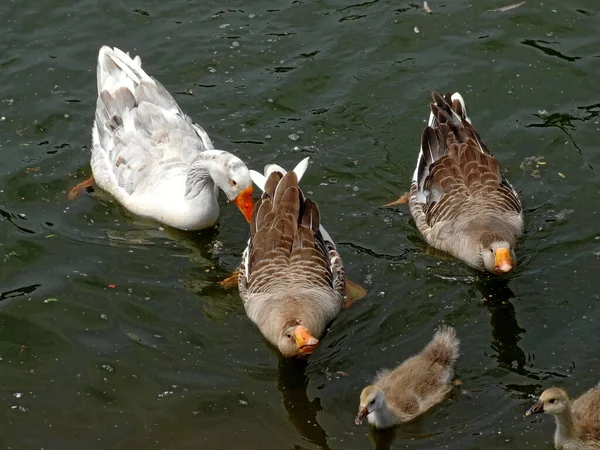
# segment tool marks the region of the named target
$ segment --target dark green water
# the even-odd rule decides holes
[[[599,231],[600,7],[595,0],[533,1],[506,13],[488,12],[512,1],[429,0],[434,15],[425,14],[420,2],[392,1],[145,1],[4,0],[0,4],[0,236],[0,449],[366,449],[371,448],[458,449],[550,449],[554,424],[550,418],[525,418],[523,414],[543,388],[560,384],[576,395],[599,382],[598,340],[600,236]],[[245,245],[247,226],[234,206],[223,204],[221,222],[216,230],[193,234],[161,229],[157,224],[133,217],[105,195],[87,195],[71,203],[65,196],[69,188],[89,174],[89,150],[96,97],[95,56],[103,43],[141,55],[146,70],[169,88],[183,109],[206,128],[218,148],[234,151],[256,170],[274,160],[288,168],[307,155],[313,159],[303,185],[320,206],[325,225],[338,242],[350,276],[370,290],[368,296],[340,315],[307,365],[279,361],[247,319],[236,292],[225,292],[216,283],[236,267]],[[431,90],[462,92],[472,120],[522,196],[528,227],[517,252],[519,269],[504,280],[488,279],[424,246],[405,207],[380,208],[408,190]],[[377,436],[353,424],[360,391],[380,368],[391,367],[420,349],[441,321],[455,325],[463,344],[457,370],[468,396],[457,394],[416,422]]]

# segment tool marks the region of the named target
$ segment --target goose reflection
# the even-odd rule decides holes
[[[394,441],[411,441],[431,439],[442,433],[438,431],[433,431],[428,427],[426,422],[420,418],[388,428],[382,429],[378,429],[373,427],[369,427],[369,436],[375,450],[390,450]],[[454,391],[449,394],[449,399],[458,394]]]
[[[371,428],[369,434],[372,441],[374,445],[374,450],[390,450],[395,439],[396,435],[397,427],[393,427],[386,429],[379,429]]]
[[[518,374],[529,376],[534,375],[526,368],[527,356],[518,344],[521,334],[527,331],[518,325],[514,306],[509,300],[515,296],[512,290],[508,287],[507,280],[489,277],[478,282],[477,287],[485,300],[484,304],[490,313],[490,321],[492,337],[491,347],[497,353],[490,356],[497,360],[500,366]]]
[[[307,361],[299,359],[288,359],[280,358],[278,365],[278,379],[277,388],[282,394],[284,406],[288,414],[289,419],[300,435],[323,450],[331,450],[327,443],[327,435],[325,431],[319,424],[317,420],[317,415],[322,409],[319,397],[310,402],[307,393],[308,378],[305,373]]]

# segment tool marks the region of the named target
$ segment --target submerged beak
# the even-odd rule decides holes
[[[513,263],[509,248],[498,248],[495,252],[495,267],[502,272],[509,272],[513,267]]]
[[[313,352],[319,344],[319,340],[313,337],[310,333],[307,328],[301,325],[295,327],[294,334],[298,350],[300,354],[309,354]]]
[[[538,400],[529,410],[528,409],[524,415],[529,416],[533,414],[542,413],[544,412],[544,406],[543,402],[539,401]]]
[[[238,195],[233,201],[240,210],[248,222],[250,222],[252,214],[254,204],[252,199],[253,187],[251,186],[241,191]]]
[[[366,417],[368,415],[368,411],[366,407],[360,407],[357,415],[355,419],[355,424],[357,425],[361,425],[363,421]]]

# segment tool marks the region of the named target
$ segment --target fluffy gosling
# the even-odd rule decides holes
[[[431,342],[418,354],[408,359],[392,371],[388,370],[379,372],[373,384],[363,389],[360,398],[360,404],[355,423],[359,426],[366,417],[370,425],[379,428],[387,428],[414,419],[442,401],[452,389],[452,379],[454,375],[454,365],[459,355],[459,342],[454,328],[447,326],[441,326],[435,334]]]
[[[555,450],[600,450],[600,384],[571,402],[565,389],[553,387],[544,391],[537,402],[526,412],[527,416],[540,413],[554,415],[556,426],[554,437]]]

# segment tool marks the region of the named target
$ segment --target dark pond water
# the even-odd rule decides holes
[[[560,384],[576,395],[599,381],[600,259],[599,204],[600,6],[596,0],[532,1],[508,12],[489,12],[512,1],[429,0],[433,15],[425,14],[421,2],[389,1],[127,1],[5,0],[0,3],[0,236],[0,447],[7,449],[404,449],[550,449],[553,429],[551,418],[525,418],[523,414],[543,388]],[[68,202],[67,189],[89,175],[89,150],[96,95],[96,52],[105,43],[141,55],[145,69],[171,91],[183,109],[206,128],[218,147],[235,152],[257,170],[273,160],[289,168],[305,156],[313,158],[303,186],[320,205],[325,225],[338,242],[350,276],[370,290],[368,296],[340,315],[308,364],[280,361],[247,319],[236,291],[223,291],[217,283],[236,267],[245,244],[248,229],[235,206],[223,204],[220,226],[205,233],[178,233],[132,216],[99,192]],[[527,215],[527,231],[517,251],[521,266],[506,279],[489,279],[424,246],[405,207],[381,208],[408,189],[431,90],[462,92],[472,120],[522,196]],[[457,371],[469,396],[458,393],[421,419],[390,433],[373,433],[352,423],[361,389],[380,368],[391,367],[420,349],[440,322],[454,324],[463,343]]]

